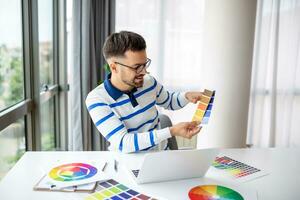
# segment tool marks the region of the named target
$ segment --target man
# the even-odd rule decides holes
[[[86,105],[93,121],[99,131],[106,139],[110,143],[109,150],[125,152],[125,153],[157,149],[166,149],[167,145],[167,139],[173,136],[179,136],[190,139],[191,137],[200,132],[201,127],[195,122],[185,122],[179,123],[171,127],[160,129],[157,106],[160,106],[166,109],[176,110],[182,108],[189,102],[197,103],[201,96],[202,92],[188,92],[184,93],[167,91],[155,78],[148,74],[147,69],[151,62],[146,53],[146,43],[142,36],[132,32],[122,31],[121,32],[112,34],[107,38],[103,47],[103,54],[109,66],[111,72],[103,83],[90,92],[86,99]]]

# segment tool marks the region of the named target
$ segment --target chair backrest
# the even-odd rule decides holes
[[[172,125],[172,123],[170,119],[167,115],[164,114],[160,114],[159,117],[161,128],[171,127]],[[174,137],[173,135],[172,137],[168,139],[168,145],[171,151],[172,150],[178,150],[178,145],[176,139],[175,135]]]

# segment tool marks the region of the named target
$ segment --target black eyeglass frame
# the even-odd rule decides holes
[[[126,65],[122,63],[118,62],[113,62],[116,64],[118,64],[125,67],[129,68],[134,71],[136,72],[136,74],[142,73],[141,72],[145,69],[146,69],[150,66],[151,62],[151,59],[149,58],[147,58],[147,61],[143,64],[141,64],[133,66]]]

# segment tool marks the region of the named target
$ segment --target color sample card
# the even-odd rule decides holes
[[[222,156],[216,158],[212,165],[216,171],[214,172],[218,173],[214,175],[217,175],[215,176],[221,178],[220,174],[221,175],[222,174],[225,176],[221,176],[229,179],[243,182],[251,180],[269,174],[264,171],[264,170],[256,168],[226,156]]]
[[[209,119],[210,117],[213,104],[215,95],[215,91],[212,91],[205,89],[198,104],[197,108],[194,115],[192,119],[192,121],[195,121],[200,122],[201,125],[208,124]]]
[[[244,200],[244,199],[240,193],[234,190],[227,187],[222,186],[218,185],[201,185],[193,188],[189,191],[188,195],[190,199],[191,200]]]
[[[142,194],[134,190],[129,188],[122,184],[112,179],[110,179],[110,180],[99,183],[98,184],[97,188],[95,189],[98,191],[86,197],[85,200],[123,200],[127,199],[134,200],[155,200],[155,198],[149,196],[144,194]]]

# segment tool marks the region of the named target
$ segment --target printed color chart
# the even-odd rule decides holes
[[[261,172],[261,170],[251,166],[247,165],[246,164],[233,159],[226,156],[221,156],[223,157],[217,157],[213,163],[212,166],[213,166],[217,169],[224,171],[231,177],[235,179],[238,179],[253,175]]]
[[[146,195],[140,193],[134,190],[129,188],[122,184],[112,179],[109,180],[104,182],[99,183],[96,189],[98,191],[86,197],[85,200],[122,200],[126,199],[135,200],[156,200],[156,199]]]
[[[93,176],[97,173],[97,168],[94,167],[88,164],[82,163],[69,163],[71,164],[66,164],[53,168],[49,173],[49,177],[57,181],[69,181],[80,180],[89,178]]]
[[[203,126],[203,124],[207,124],[210,116],[214,100],[215,95],[215,91],[205,90],[207,89],[205,89],[198,105],[194,115],[192,121],[196,121],[201,123]]]
[[[244,200],[244,198],[237,192],[229,188],[223,186],[215,185],[201,185],[203,186],[198,186],[193,188],[190,190],[188,195],[189,195],[190,200]]]

